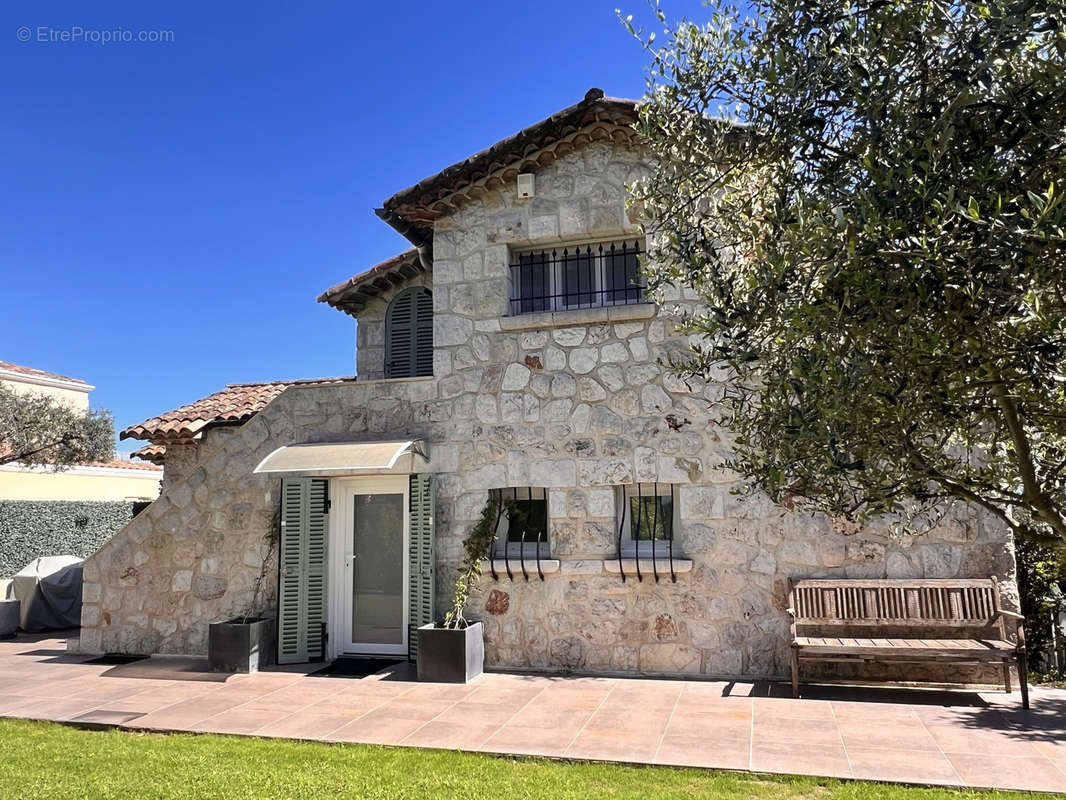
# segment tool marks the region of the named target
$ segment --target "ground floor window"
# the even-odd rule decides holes
[[[548,551],[548,494],[546,489],[536,487],[500,488],[497,495],[501,505],[499,523],[496,529],[496,555],[500,557],[509,556],[518,557],[522,555],[547,557]]]
[[[617,500],[619,535],[619,552],[625,555],[660,555],[664,557],[673,550],[677,518],[677,506],[673,484],[650,484],[622,485],[617,490]]]

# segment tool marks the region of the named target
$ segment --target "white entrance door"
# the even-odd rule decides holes
[[[340,616],[334,616],[331,652],[335,655],[347,654],[394,655],[406,654],[408,649],[408,604],[409,478],[404,476],[334,480],[334,509],[342,509],[343,513],[334,515],[336,528],[332,531],[337,557],[333,564],[337,590],[333,597]]]

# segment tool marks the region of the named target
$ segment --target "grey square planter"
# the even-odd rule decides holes
[[[20,621],[21,602],[18,600],[0,600],[0,639],[5,638],[15,637]]]
[[[260,668],[274,663],[275,644],[274,629],[274,619],[269,617],[260,617],[246,622],[241,618],[213,623],[209,624],[208,657],[212,671],[248,673],[258,671]]]
[[[437,627],[434,623],[417,628],[418,641],[417,676],[419,681],[449,683],[465,683],[482,674],[484,666],[484,646],[483,623],[475,622],[463,629],[454,630]]]

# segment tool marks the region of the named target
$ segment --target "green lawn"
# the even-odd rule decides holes
[[[1033,796],[911,788],[858,782],[757,776],[721,772],[502,758],[453,752],[351,745],[334,745],[211,735],[157,734],[82,730],[60,725],[0,719],[0,799],[87,798],[211,798],[269,800],[288,798],[356,798],[363,800],[382,798],[509,800],[513,798],[631,798],[641,800],[656,798],[782,798],[928,800]]]

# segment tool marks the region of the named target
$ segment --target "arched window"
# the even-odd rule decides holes
[[[433,316],[431,292],[423,287],[413,287],[403,291],[392,300],[386,313],[385,350],[385,377],[390,378],[433,376]]]

